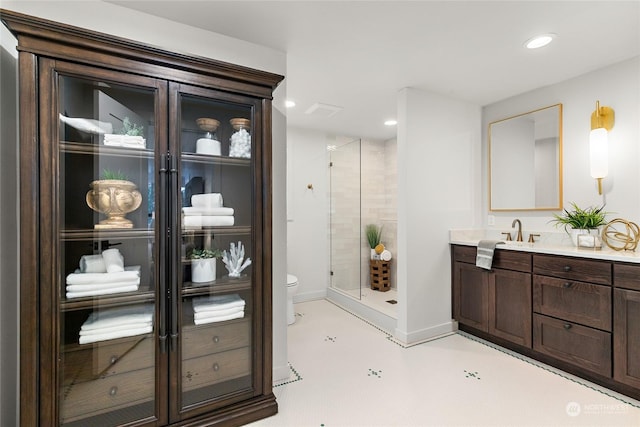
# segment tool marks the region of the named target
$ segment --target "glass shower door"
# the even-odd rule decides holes
[[[330,150],[330,216],[331,286],[357,299],[361,299],[361,251],[362,241],[361,204],[361,140],[357,139]]]

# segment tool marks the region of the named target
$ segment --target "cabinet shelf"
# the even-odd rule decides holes
[[[251,166],[251,159],[243,158],[221,156],[217,156],[185,152],[183,152],[181,156],[181,161],[184,162],[199,163],[203,163],[217,165],[237,166],[242,167],[247,167]]]
[[[61,152],[66,153],[96,155],[106,155],[120,157],[128,157],[154,159],[154,151],[151,149],[141,149],[122,147],[115,147],[85,143],[81,143],[66,141],[61,141],[60,148]]]
[[[138,291],[125,293],[86,297],[70,299],[62,299],[60,306],[60,311],[64,312],[88,309],[93,309],[98,306],[101,308],[113,307],[137,303],[154,302],[156,298],[156,293],[148,287],[141,288]]]
[[[185,297],[190,297],[226,293],[247,290],[251,290],[251,280],[249,276],[244,276],[240,278],[232,278],[225,276],[214,281],[202,283],[184,282],[183,284],[182,295]]]
[[[248,226],[219,226],[217,227],[187,228],[182,230],[183,236],[187,236],[191,235],[200,237],[201,236],[205,236],[213,234],[224,235],[247,235],[251,234],[252,227]]]
[[[60,233],[60,239],[63,241],[77,241],[98,240],[121,239],[152,238],[154,237],[154,230],[145,228],[137,228],[135,229],[125,229],[103,230],[79,229],[63,229]]]

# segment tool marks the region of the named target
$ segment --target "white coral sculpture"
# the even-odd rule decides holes
[[[229,273],[229,277],[240,277],[240,273],[248,266],[251,264],[251,260],[248,257],[243,263],[244,255],[244,248],[241,242],[239,240],[237,246],[233,243],[230,244],[230,251],[224,250],[222,259],[225,266]]]

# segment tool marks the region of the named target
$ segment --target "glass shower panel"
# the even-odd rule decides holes
[[[362,234],[361,213],[361,140],[357,139],[330,150],[330,208],[331,286],[335,289],[342,291],[357,299],[361,299],[361,282],[360,255]]]

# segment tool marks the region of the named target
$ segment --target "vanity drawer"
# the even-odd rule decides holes
[[[538,275],[534,275],[533,286],[533,308],[534,312],[556,317],[561,319],[604,330],[611,332],[611,312],[612,290],[611,286],[598,285]]]
[[[494,252],[492,267],[497,268],[526,272],[530,272],[532,267],[531,253],[497,249]],[[474,264],[476,263],[477,248],[474,246],[454,246],[454,260],[456,261]]]
[[[547,255],[533,254],[533,272],[537,274],[579,281],[610,285],[612,281],[612,267],[610,262],[587,259],[581,259],[552,255]]]
[[[533,314],[533,347],[536,351],[610,378],[612,374],[611,351],[611,333],[602,331],[549,317],[537,314]]]
[[[251,371],[251,359],[249,346],[242,348],[183,361],[182,382],[183,392],[218,383],[243,376],[249,375]]]
[[[76,419],[84,418],[139,404],[153,400],[155,391],[155,381],[154,368],[147,368],[140,370],[80,383],[71,384],[64,387],[61,394],[63,398],[61,407],[63,423],[70,422]]]
[[[249,319],[246,318],[241,320],[230,323],[213,323],[202,325],[185,327],[182,336],[183,360],[216,353],[241,347],[245,347],[249,345],[251,336]]]
[[[623,264],[615,263],[613,269],[614,267],[614,285],[617,287],[631,289],[640,291],[640,264]]]
[[[154,362],[154,339],[148,336],[138,336],[134,337],[100,342],[87,345],[79,345],[69,346],[63,354],[64,374],[63,384],[67,385],[73,382],[82,382],[94,380],[103,377],[111,376],[153,366]]]

